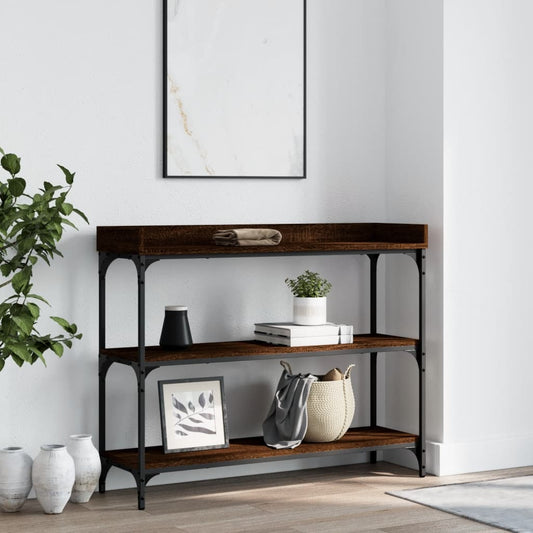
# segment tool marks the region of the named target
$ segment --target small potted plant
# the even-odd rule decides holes
[[[302,325],[319,325],[327,322],[327,296],[332,286],[330,282],[323,278],[318,273],[307,270],[295,279],[286,278],[285,282],[294,296],[293,320],[295,324]]]

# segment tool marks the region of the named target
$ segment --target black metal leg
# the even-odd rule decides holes
[[[106,478],[109,471],[111,467],[111,465],[105,458],[101,458],[101,464],[102,468],[101,473],[99,479],[99,493],[103,494],[104,492],[105,494],[106,487],[105,482],[106,484]]]
[[[99,493],[105,493],[105,482],[109,466],[105,469],[103,464],[108,464],[102,455],[105,451],[106,431],[106,376],[111,364],[104,356],[100,355],[99,358],[99,448],[102,465],[102,472],[99,483]]]
[[[377,263],[379,258],[379,254],[369,254],[370,264],[370,334],[377,334]],[[377,352],[370,353],[370,425],[373,427],[377,426]],[[370,462],[373,464],[377,462],[377,452],[373,450],[370,454]]]
[[[417,358],[419,373],[419,438],[417,446],[417,455],[419,466],[419,476],[423,478],[426,474],[426,440],[425,417],[425,373],[426,351],[426,330],[425,315],[426,311],[425,307],[426,291],[425,285],[426,271],[426,254],[425,250],[418,250],[416,254],[416,260],[419,272],[419,342],[417,350]]]
[[[111,364],[106,357],[102,355],[101,350],[105,348],[106,342],[106,276],[107,270],[113,259],[105,253],[99,253],[99,381],[98,385],[99,403],[99,434],[98,439],[102,465],[102,472],[99,482],[99,493],[105,492],[105,484],[107,473],[110,467],[102,456],[106,449],[106,378],[107,372]]]
[[[106,383],[105,374],[100,368],[99,373],[99,450],[101,454],[105,451],[105,444],[106,438],[105,434],[106,422]],[[104,470],[102,467],[102,475],[100,476],[99,489],[101,493],[105,492],[105,483],[106,475],[104,475]],[[101,461],[105,462],[101,455]]]
[[[144,499],[146,480],[145,465],[145,372],[140,370],[137,372],[138,388],[138,451],[139,455],[138,474],[139,478],[136,478],[138,489],[138,507],[140,510],[145,508],[145,499]]]
[[[145,510],[145,493],[146,479],[137,472],[132,472],[136,481],[138,498],[138,510]]]
[[[377,426],[377,353],[373,351],[370,355],[370,404],[371,408],[370,417],[370,425],[373,427]],[[370,454],[370,462],[374,465],[377,461],[377,452],[373,450]]]
[[[139,351],[138,364],[136,369],[138,388],[138,478],[136,478],[138,489],[138,509],[144,509],[145,505],[146,466],[145,463],[145,380],[146,376],[145,361],[145,273],[147,266],[144,256],[139,256],[136,262],[138,277],[138,353]]]

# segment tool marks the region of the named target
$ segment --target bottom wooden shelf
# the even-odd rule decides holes
[[[347,453],[361,451],[370,451],[389,448],[407,448],[414,447],[418,437],[416,435],[382,427],[363,427],[359,428],[351,428],[341,440],[327,443],[303,443],[295,449],[288,449],[278,450],[270,448],[265,445],[262,437],[243,438],[231,440],[228,448],[209,450],[165,454],[162,447],[147,447],[145,451],[145,464],[147,473],[182,470],[274,460],[290,459],[295,457]],[[101,454],[111,465],[131,471],[138,471],[139,465],[138,449],[108,450]]]

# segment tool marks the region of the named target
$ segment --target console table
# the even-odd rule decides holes
[[[156,475],[166,472],[214,466],[222,466],[355,452],[371,452],[370,460],[375,463],[377,451],[396,448],[409,449],[417,456],[420,477],[425,475],[425,266],[428,241],[426,224],[350,223],[325,224],[215,225],[177,226],[103,226],[97,228],[97,250],[99,254],[99,447],[102,463],[99,491],[103,493],[108,472],[112,466],[128,471],[134,476],[138,491],[138,509],[145,509],[145,486]],[[147,268],[156,261],[172,259],[231,257],[260,257],[365,254],[370,259],[370,329],[368,333],[355,335],[352,343],[339,345],[295,347],[273,346],[250,340],[195,344],[185,351],[174,351],[145,345],[145,285]],[[295,449],[275,450],[266,446],[260,436],[230,440],[230,448],[165,454],[161,446],[145,447],[145,390],[147,377],[152,370],[167,365],[180,365],[333,355],[334,354],[370,354],[370,426],[353,428],[339,441],[324,443],[303,443]],[[405,254],[414,259],[418,272],[418,339],[377,333],[377,265],[379,257],[386,254]],[[418,434],[413,434],[377,426],[377,353],[407,351],[416,358],[418,371]],[[106,273],[110,263],[119,258],[128,259],[135,265],[137,272],[138,316],[136,347],[106,347]],[[106,446],[106,374],[113,363],[131,366],[137,381],[138,429],[137,448],[108,450]],[[248,227],[279,229],[283,236],[282,242],[275,246],[232,247],[215,245],[211,237],[216,230]]]

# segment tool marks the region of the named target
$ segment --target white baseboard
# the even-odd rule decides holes
[[[461,443],[446,443],[426,441],[426,470],[428,474],[442,476],[521,467],[533,465],[533,434]],[[391,450],[383,453],[383,460],[417,470],[418,464],[414,454],[401,450]]]
[[[533,465],[533,434],[499,438],[493,439],[458,443],[427,442],[427,471],[435,475],[441,476],[528,466]]]

